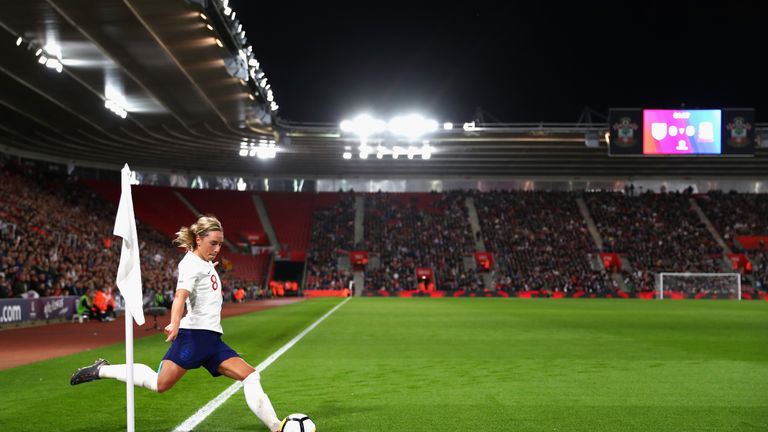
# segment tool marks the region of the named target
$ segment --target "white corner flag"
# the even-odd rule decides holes
[[[125,301],[125,328],[126,362],[127,432],[134,432],[134,389],[133,366],[133,319],[139,325],[143,325],[145,321],[143,313],[142,292],[139,246],[133,207],[130,179],[132,174],[129,167],[126,163],[121,172],[121,195],[114,228],[113,234],[122,238],[121,254],[116,279],[116,283]]]
[[[138,325],[143,325],[145,321],[143,313],[143,306],[139,246],[132,199],[130,180],[130,167],[126,164],[121,171],[121,195],[114,228],[113,234],[123,239],[119,264],[116,280],[117,285],[121,294],[125,300],[126,318],[128,311]]]

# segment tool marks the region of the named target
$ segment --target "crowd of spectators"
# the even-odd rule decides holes
[[[377,193],[367,195],[365,205],[365,243],[361,248],[379,256],[380,268],[366,272],[366,289],[376,291],[383,289],[389,291],[410,290],[419,288],[416,272],[416,268],[431,268],[435,280],[431,281],[437,289],[444,290],[464,289],[471,290],[481,289],[482,283],[473,267],[464,266],[464,257],[473,253],[475,248],[463,192],[449,192],[414,195],[410,194]]]
[[[659,193],[647,192],[632,197],[619,192],[595,192],[586,194],[585,198],[591,214],[604,243],[604,251],[614,252],[626,255],[635,269],[643,271],[658,272],[700,272],[707,273],[723,271],[723,263],[722,250],[702,222],[690,203],[690,193]]]
[[[573,292],[579,290],[597,294],[615,291],[616,287],[614,282],[606,271],[601,269],[594,270],[588,256],[595,248],[573,193],[565,192],[515,191],[492,191],[473,194],[475,206],[477,210],[486,249],[494,253],[497,268],[495,278],[496,287],[508,291],[533,290]]]
[[[692,192],[676,193],[592,192],[458,191],[442,193],[416,194],[366,193],[363,244],[354,244],[355,194],[342,192],[337,205],[314,212],[311,247],[307,255],[307,279],[304,289],[341,289],[350,286],[351,269],[339,269],[338,257],[353,250],[363,250],[378,258],[379,267],[369,266],[365,273],[365,289],[391,291],[425,289],[480,291],[485,286],[472,257],[481,241],[494,258],[493,281],[497,288],[511,292],[523,290],[605,293],[618,289],[611,275],[589,260],[590,253],[598,252],[575,200],[583,196],[604,244],[603,251],[621,253],[633,267],[620,273],[629,291],[654,291],[658,272],[685,272],[716,273],[726,271],[722,251],[691,206]],[[120,254],[120,240],[112,235],[116,205],[103,201],[67,173],[0,159],[0,297],[40,297],[73,295],[93,304],[99,292],[113,296],[117,310],[122,303],[114,282]],[[712,192],[695,198],[727,243],[738,251],[737,235],[768,235],[768,201],[761,195]],[[145,306],[171,306],[176,280],[176,265],[182,253],[167,237],[138,221]],[[261,291],[255,282],[233,280],[222,268],[223,296],[240,300],[272,295],[267,286]],[[768,249],[764,246],[748,253],[752,266],[750,281],[758,290],[768,290]],[[473,236],[466,199],[473,199],[481,230]],[[434,281],[417,280],[418,268],[432,269]],[[681,280],[677,284],[695,284],[697,290],[709,290],[708,281]],[[97,310],[97,318],[106,319],[109,315]]]
[[[725,271],[722,250],[691,205],[692,188],[681,192],[667,192],[655,193],[649,190],[638,195],[618,192],[594,192],[585,194],[585,200],[604,244],[604,251],[617,253],[623,256],[631,266],[632,270],[623,272],[625,285],[631,292],[652,292],[657,290],[659,272],[696,273],[716,273]],[[695,294],[699,292],[716,290],[721,281],[714,278],[674,281],[675,286]],[[725,284],[734,282],[726,280]]]
[[[768,236],[768,194],[742,194],[734,192],[726,193],[719,191],[712,191],[696,197],[697,201],[704,212],[730,248],[735,252],[744,252],[743,247],[736,242],[736,237],[742,235],[763,235]]]
[[[311,248],[307,256],[307,280],[305,284],[305,289],[340,289],[347,288],[352,277],[350,269],[339,269],[338,260],[340,255],[347,254],[353,249],[355,213],[355,195],[351,193],[340,193],[340,200],[337,206],[316,210],[313,215]]]
[[[7,160],[0,160],[0,298],[17,297],[83,296],[91,292],[95,299],[97,292],[114,293],[118,308],[122,301],[114,282],[119,261],[121,240],[112,235],[117,206],[104,201],[66,173],[40,167],[35,164],[20,164]],[[176,266],[183,252],[171,245],[171,240],[137,220],[144,294],[147,303],[168,305],[175,287],[177,271]],[[233,290],[234,281],[222,274],[225,293]]]
[[[764,247],[760,249],[750,252],[749,257],[752,264],[752,272],[750,276],[753,281],[754,288],[761,291],[768,291],[768,248]]]
[[[762,291],[768,291],[768,248],[763,240],[759,241],[754,249],[748,250],[738,241],[737,236],[768,236],[768,194],[743,194],[732,191],[728,193],[717,191],[711,191],[706,194],[698,196],[697,201],[709,219],[734,253],[744,253],[751,264],[751,271],[742,268],[744,290],[748,291],[756,289]]]

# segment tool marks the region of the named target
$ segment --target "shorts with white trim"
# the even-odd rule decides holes
[[[168,351],[163,358],[163,360],[170,360],[186,370],[195,369],[201,366],[205,367],[212,376],[216,377],[221,375],[218,371],[219,365],[224,361],[233,357],[240,357],[237,353],[222,341],[220,333],[208,330],[188,329],[180,329],[176,338],[172,343]]]

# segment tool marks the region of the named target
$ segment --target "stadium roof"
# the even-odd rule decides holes
[[[347,145],[356,156],[357,139],[340,133],[336,124],[300,123],[278,118],[257,78],[238,69],[237,58],[243,42],[216,2],[137,0],[29,0],[0,8],[0,149],[10,153],[103,168],[116,168],[127,162],[135,169],[184,172],[221,173],[252,176],[317,178],[338,177],[461,177],[486,178],[515,177],[765,177],[768,172],[768,153],[761,147],[755,157],[635,158],[609,158],[604,135],[608,124],[476,124],[474,129],[439,130],[429,139],[434,151],[429,160],[401,158],[341,159]],[[242,144],[261,140],[275,140],[280,149],[275,159],[267,160],[237,156]],[[595,146],[586,146],[587,133],[600,142]],[[126,119],[119,116],[122,109],[128,112]]]

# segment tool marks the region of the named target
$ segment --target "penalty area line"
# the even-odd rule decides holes
[[[194,414],[176,427],[172,432],[187,432],[191,431],[196,427],[240,389],[243,385],[241,381],[237,381],[201,408]],[[324,320],[349,301],[352,297],[349,297],[333,308],[279,349],[254,368],[259,374],[264,370],[317,326]]]

